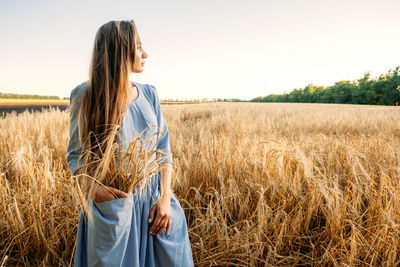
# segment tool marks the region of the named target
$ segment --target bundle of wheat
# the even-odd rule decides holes
[[[149,131],[148,127],[139,134],[133,133],[133,138],[126,142],[122,139],[118,142],[113,142],[118,135],[120,126],[115,125],[108,136],[103,142],[107,144],[105,150],[98,155],[87,149],[82,152],[81,156],[84,160],[82,167],[82,172],[75,177],[83,176],[92,181],[92,186],[83,191],[78,179],[75,179],[78,192],[82,204],[87,214],[90,214],[88,206],[89,199],[93,199],[96,186],[102,186],[109,190],[117,199],[118,197],[109,187],[115,188],[126,193],[139,194],[144,190],[146,186],[151,190],[150,181],[159,170],[160,163],[165,159],[166,155],[161,149],[157,149],[158,137],[161,133],[157,131]],[[152,197],[156,203],[158,200]]]

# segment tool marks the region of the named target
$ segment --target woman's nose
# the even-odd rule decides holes
[[[147,58],[148,56],[148,55],[144,50],[142,56],[143,58]]]

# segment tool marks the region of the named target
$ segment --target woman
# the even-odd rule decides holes
[[[73,179],[77,179],[86,193],[91,189],[93,193],[89,206],[94,218],[94,224],[87,220],[83,208],[80,215],[75,250],[75,266],[194,266],[185,216],[179,203],[170,188],[173,162],[169,144],[169,132],[160,108],[160,104],[157,92],[154,86],[148,84],[132,83],[129,79],[129,73],[142,73],[144,65],[144,59],[148,57],[142,47],[134,22],[130,21],[111,21],[101,26],[96,34],[88,80],[72,90],[70,98],[70,136],[67,152],[67,160]],[[125,193],[115,188],[100,186],[85,176],[80,176],[83,163],[80,155],[84,148],[88,148],[95,153],[104,148],[94,146],[94,135],[105,139],[110,131],[110,125],[120,125],[120,134],[128,138],[140,133],[151,125],[157,125],[161,133],[157,147],[166,154],[154,179],[150,179],[151,194],[147,191],[141,194],[135,195],[131,192]],[[152,201],[154,196],[159,197],[158,202]]]

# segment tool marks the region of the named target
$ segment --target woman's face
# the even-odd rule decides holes
[[[142,45],[140,40],[138,39],[136,42],[136,51],[135,55],[134,64],[132,72],[136,73],[140,73],[143,72],[143,68],[145,63],[144,59],[148,57],[148,54],[143,50]]]

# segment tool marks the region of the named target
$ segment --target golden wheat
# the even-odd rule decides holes
[[[163,106],[163,112],[170,130],[170,141],[175,163],[173,185],[187,218],[195,265],[200,266],[307,265],[354,266],[399,265],[400,258],[400,109],[395,107],[315,104],[212,103],[208,104]],[[79,197],[70,178],[65,156],[69,133],[69,113],[56,110],[41,113],[12,115],[0,121],[0,209],[0,264],[7,266],[71,266],[80,205]]]

